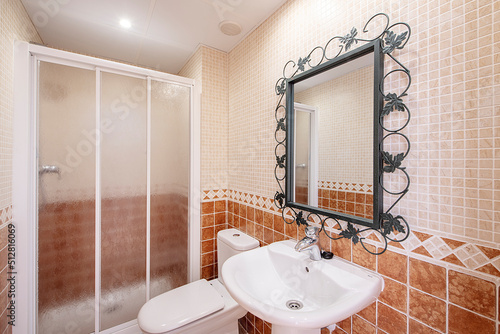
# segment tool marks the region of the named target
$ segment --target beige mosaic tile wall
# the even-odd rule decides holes
[[[12,143],[13,91],[13,48],[15,40],[43,43],[19,0],[2,0],[0,3],[0,12],[1,16],[0,29],[0,95],[0,147],[1,151],[0,160],[0,211],[11,205]]]
[[[195,79],[202,85],[201,130],[201,184],[202,190],[210,190],[227,189],[228,185],[228,176],[230,173],[227,168],[228,158],[228,119],[227,115],[228,103],[228,80],[227,53],[226,53],[201,45],[185,66],[180,70],[179,75]]]
[[[331,36],[348,34],[353,26],[360,31],[371,16],[379,12],[389,13],[391,23],[406,22],[412,27],[412,36],[405,49],[393,54],[411,69],[412,85],[405,100],[412,113],[410,125],[405,132],[413,145],[405,163],[412,182],[409,194],[398,206],[397,212],[405,216],[414,229],[480,242],[495,247],[500,240],[500,193],[496,179],[500,179],[500,166],[498,162],[500,90],[500,53],[500,3],[491,0],[423,1],[384,1],[362,0],[354,2],[310,1],[297,0],[288,2],[229,53],[229,138],[236,144],[229,146],[229,167],[240,171],[229,179],[230,189],[272,198],[277,189],[273,174],[275,164],[273,135],[276,125],[274,114],[277,98],[274,92],[274,85],[281,76],[285,62],[306,56],[317,44],[324,46]],[[406,84],[402,78],[386,84],[386,91],[400,91]]]

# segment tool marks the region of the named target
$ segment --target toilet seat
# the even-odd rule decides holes
[[[223,309],[225,305],[223,296],[205,279],[196,281],[169,291],[153,298],[141,308],[137,318],[142,320],[141,328],[145,331],[151,333],[162,333],[174,330]]]

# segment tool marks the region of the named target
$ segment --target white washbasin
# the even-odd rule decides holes
[[[301,253],[294,250],[295,241],[286,240],[236,255],[228,259],[222,267],[222,275],[226,288],[234,299],[244,308],[256,316],[273,324],[273,333],[319,333],[321,328],[334,324],[362,310],[376,300],[384,286],[383,278],[374,272],[336,257],[330,260],[312,261],[306,251]],[[286,303],[290,301],[299,301],[303,306],[299,309],[290,309]]]

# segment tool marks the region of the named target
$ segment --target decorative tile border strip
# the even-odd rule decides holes
[[[438,260],[472,270],[495,276],[500,278],[500,249],[497,249],[454,239],[450,239],[438,236],[434,236],[423,232],[414,231],[411,237],[411,244],[403,244],[403,246],[413,253],[423,255]]]
[[[226,189],[220,189],[216,190],[206,190],[202,191],[202,201],[208,201],[220,199],[227,199],[228,195],[228,190]]]
[[[373,193],[373,185],[365,184],[346,183],[340,182],[318,181],[318,187],[321,188],[331,190],[346,190],[355,192],[372,193]]]
[[[10,205],[0,210],[0,225],[3,225],[11,221],[12,219],[12,205]]]
[[[224,199],[230,199],[238,202],[244,204],[256,206],[258,208],[270,211],[277,212],[278,208],[274,204],[274,200],[270,198],[266,198],[262,196],[251,194],[233,190],[204,190],[202,195],[203,201],[208,201]]]
[[[389,249],[405,253],[410,256],[413,254],[421,256],[427,257],[444,266],[450,264],[466,269],[500,278],[500,248],[494,248],[488,247],[474,243],[447,238],[413,230],[409,238],[400,244],[391,242],[389,245]],[[272,199],[261,196],[246,193],[234,190],[209,190],[203,192],[203,201],[208,201],[222,199],[228,199],[260,209],[277,213],[278,211]],[[376,246],[382,243],[378,239],[377,234],[372,231],[367,231],[365,236],[368,240],[368,242]],[[339,232],[332,226],[328,226],[328,231],[334,233]]]

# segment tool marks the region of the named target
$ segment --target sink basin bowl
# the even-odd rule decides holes
[[[286,240],[236,255],[228,259],[222,267],[222,275],[226,288],[234,299],[244,308],[256,316],[273,324],[273,333],[319,333],[321,328],[334,324],[362,310],[376,300],[384,286],[383,278],[374,272],[336,257],[329,260],[311,261],[307,252],[294,251],[295,241]]]

